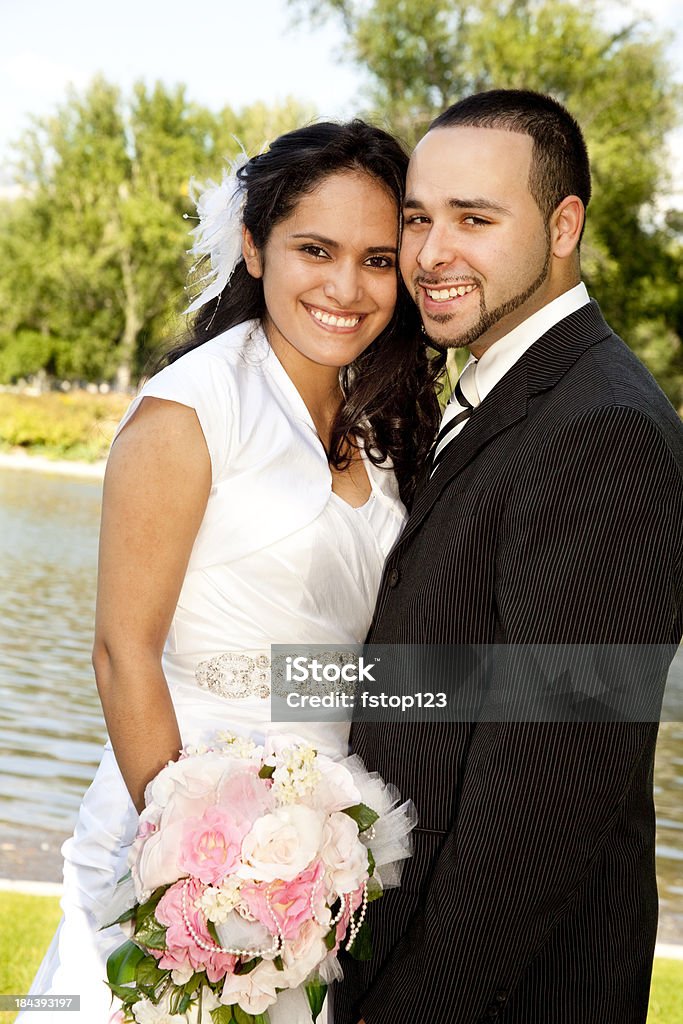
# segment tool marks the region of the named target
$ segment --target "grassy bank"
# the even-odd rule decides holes
[[[65,393],[51,392],[38,396],[0,392],[0,449],[5,451],[18,450],[51,458],[93,462],[106,456],[117,423],[130,401],[128,396],[119,394],[93,395],[82,390]]]
[[[27,993],[35,973],[60,918],[59,900],[55,897],[31,896],[9,892],[0,892],[0,918],[3,922],[0,931],[0,994],[18,995]],[[14,1021],[17,1014],[13,1012],[0,1012],[0,1023]],[[65,1013],[65,1024],[69,1019]]]
[[[0,918],[3,922],[0,938],[0,993],[9,994],[26,993],[44,952],[48,945],[60,916],[58,898],[22,895],[18,893],[0,892]],[[655,963],[648,1024],[672,1024],[683,1019],[683,961],[658,959]],[[15,1013],[0,1013],[0,1022],[9,1022],[15,1019]]]

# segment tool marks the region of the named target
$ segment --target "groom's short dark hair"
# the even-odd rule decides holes
[[[533,156],[529,179],[529,190],[546,220],[567,195],[577,195],[587,208],[591,193],[591,180],[588,154],[582,132],[577,122],[565,107],[550,96],[527,90],[498,89],[472,95],[455,103],[435,118],[428,130],[461,126],[496,128],[529,135],[533,142]]]

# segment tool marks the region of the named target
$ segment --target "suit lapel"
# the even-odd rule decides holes
[[[527,390],[525,384],[525,368],[518,362],[506,376],[506,384],[496,401],[493,391],[481,405],[476,408],[464,428],[447,448],[434,475],[428,478],[417,495],[405,529],[398,543],[406,541],[420,525],[435,503],[443,490],[497,435],[525,417],[527,406]]]
[[[529,398],[553,387],[588,348],[612,335],[596,303],[592,301],[557,324],[533,344],[498,383],[469,419],[466,426],[449,446],[434,476],[426,480],[418,492],[405,529],[396,546],[401,547],[419,527],[447,485],[498,435],[526,417]]]

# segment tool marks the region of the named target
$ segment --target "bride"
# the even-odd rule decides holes
[[[199,310],[188,339],[167,356],[165,366],[144,385],[119,426],[105,475],[93,662],[110,740],[81,808],[74,834],[65,844],[63,919],[33,985],[32,993],[80,995],[80,1021],[104,1024],[112,1012],[104,977],[107,956],[124,940],[118,925],[98,931],[118,878],[123,876],[147,782],[187,743],[200,741],[220,728],[262,739],[272,729],[264,671],[272,643],[362,643],[370,622],[384,560],[402,527],[417,475],[434,435],[438,411],[432,383],[439,368],[424,352],[413,306],[398,280],[399,216],[408,157],[391,135],[357,120],[347,124],[320,123],[286,134],[200,198],[194,252],[210,263],[203,291],[189,309]],[[332,723],[297,727],[322,753],[347,755],[347,724]],[[287,1010],[286,1024],[310,1020],[304,999]]]

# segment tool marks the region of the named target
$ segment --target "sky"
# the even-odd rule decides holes
[[[160,79],[166,84],[187,83],[189,98],[215,109],[227,105],[238,107],[260,100],[272,103],[290,96],[313,103],[322,116],[343,117],[352,115],[360,105],[363,74],[348,61],[344,62],[345,38],[339,26],[329,23],[313,30],[306,21],[297,26],[286,0],[51,0],[0,0],[0,185],[8,182],[7,160],[11,145],[28,125],[29,114],[47,115],[63,100],[68,83],[82,90],[97,72],[126,90],[140,77],[150,83]],[[679,80],[683,81],[683,5],[677,0],[642,0],[642,4],[658,26],[674,34],[670,52]],[[683,130],[672,141],[677,190],[683,192]],[[615,23],[624,16],[622,4],[613,3]]]
[[[6,158],[9,146],[28,124],[28,114],[48,114],[63,98],[69,81],[82,90],[98,71],[127,90],[139,78],[151,83],[159,79],[168,85],[187,83],[189,98],[212,108],[240,107],[260,99],[270,104],[290,96],[311,101],[322,115],[341,117],[352,114],[361,79],[357,70],[338,62],[345,44],[340,29],[329,25],[313,32],[307,24],[297,29],[287,0],[0,0],[0,159]]]

